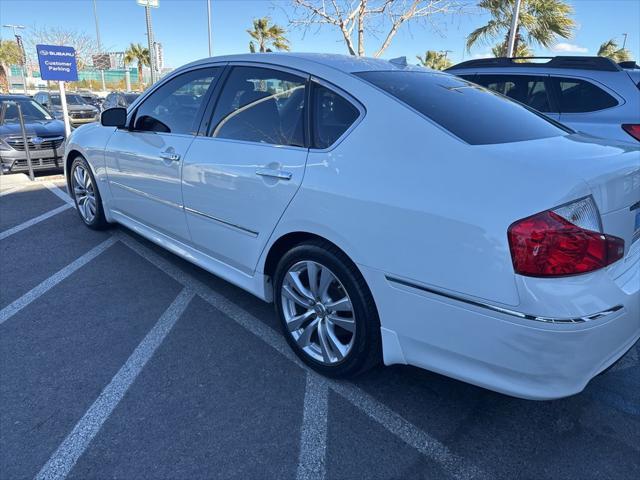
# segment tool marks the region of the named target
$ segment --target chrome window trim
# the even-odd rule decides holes
[[[516,317],[522,319],[535,321],[544,323],[567,324],[583,323],[603,318],[619,311],[624,308],[621,304],[602,311],[587,315],[574,317],[556,317],[542,316],[525,313],[495,305],[466,298],[436,289],[427,287],[391,276],[385,275],[386,281],[393,283],[443,297],[500,313]]]

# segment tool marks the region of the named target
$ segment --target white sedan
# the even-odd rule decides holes
[[[640,149],[580,135],[512,101],[454,76],[396,62],[319,54],[256,54],[209,58],[180,68],[151,88],[128,108],[103,111],[101,123],[76,129],[66,146],[66,177],[82,220],[93,229],[117,222],[268,302],[274,302],[287,341],[302,361],[323,374],[339,377],[355,375],[377,364],[411,364],[510,395],[532,399],[551,399],[575,394],[634,345],[640,335]]]

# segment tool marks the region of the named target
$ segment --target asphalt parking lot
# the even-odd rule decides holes
[[[613,369],[593,380],[582,394],[555,402],[534,402],[511,398],[412,367],[398,366],[377,369],[352,382],[329,381],[307,370],[295,358],[278,332],[273,307],[159,248],[123,227],[97,233],[84,227],[65,194],[62,177],[41,177],[33,183],[10,181],[0,177],[0,478],[5,479],[197,479],[201,478],[276,479],[446,479],[450,478],[533,479],[640,479],[640,365],[637,345]]]

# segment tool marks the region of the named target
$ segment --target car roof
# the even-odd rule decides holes
[[[370,71],[409,70],[426,70],[422,67],[403,64],[402,61],[394,62],[377,58],[351,56],[353,55],[291,52],[284,53],[276,52],[270,53],[258,53],[240,54],[212,57],[196,61],[184,66],[184,68],[216,62],[249,62],[272,63],[276,65],[303,68],[305,62],[311,62],[335,69],[347,73]]]
[[[10,95],[3,94],[5,95],[0,95],[0,101],[14,100],[19,99],[26,100],[30,100],[32,99],[28,96],[21,94],[8,94]]]

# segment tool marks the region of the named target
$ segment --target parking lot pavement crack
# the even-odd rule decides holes
[[[110,237],[68,265],[57,272],[23,295],[5,307],[0,312],[0,325],[6,321],[25,307],[34,301],[82,267],[98,256],[118,241],[114,237]],[[65,205],[64,208],[70,208]]]
[[[30,227],[45,220],[71,208],[71,205],[66,203],[58,207],[22,223],[6,230],[0,232],[0,241],[6,238]]]
[[[62,480],[67,476],[105,422],[119,403],[144,367],[184,312],[194,296],[194,292],[188,288],[184,288],[147,334],[134,351],[69,434],[36,476],[35,480]]]
[[[316,375],[307,373],[301,433],[299,457],[296,480],[324,480],[326,473],[325,463],[328,421],[328,405],[329,391],[327,382]]]
[[[455,479],[489,478],[490,476],[453,453],[443,444],[352,383],[332,381],[309,370],[307,375],[316,377],[317,381],[326,383],[333,390],[358,408],[362,409],[368,416],[428,458],[436,462]],[[192,289],[195,293],[228,317],[262,340],[288,359],[300,367],[306,369],[303,363],[296,357],[280,334],[243,309],[200,281],[191,276],[126,233],[119,231],[115,235],[124,244],[181,284]]]

